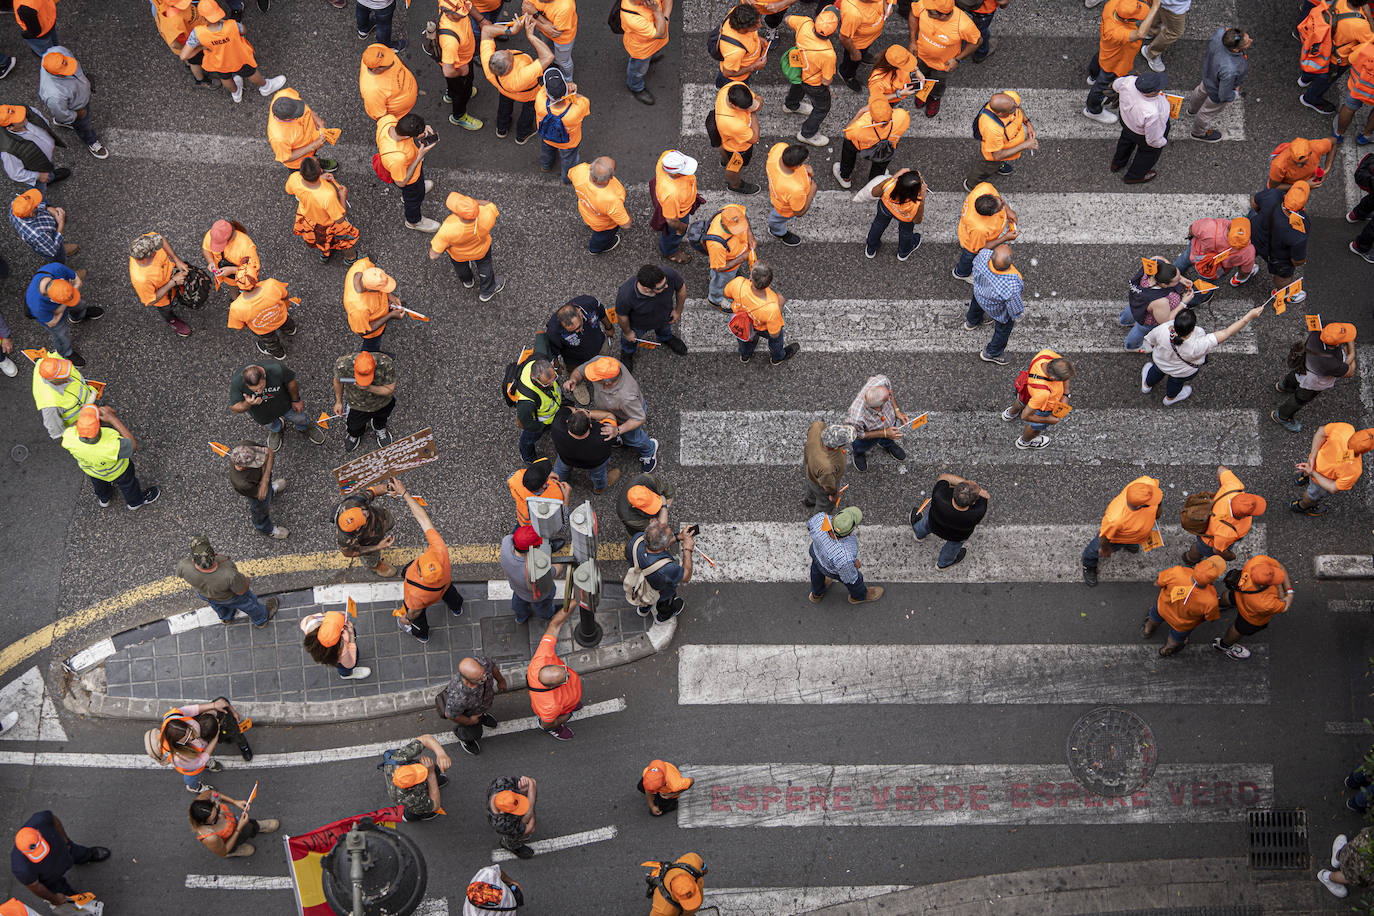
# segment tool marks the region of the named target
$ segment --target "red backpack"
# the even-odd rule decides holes
[[[372,166],[378,178],[385,183],[390,184],[394,184],[393,179],[390,173],[383,164],[381,153],[379,152],[372,155]]]

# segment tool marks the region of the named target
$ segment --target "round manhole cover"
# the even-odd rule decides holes
[[[1125,796],[1133,793],[1147,784],[1153,774],[1157,761],[1155,740],[1151,729],[1141,717],[1127,710],[1115,707],[1100,707],[1082,716],[1071,728],[1067,742],[1067,756],[1070,769],[1081,785],[1095,794],[1106,796]]]
[[[29,451],[26,446],[19,444],[13,447],[10,453],[12,460],[18,463],[24,462],[29,456]]]

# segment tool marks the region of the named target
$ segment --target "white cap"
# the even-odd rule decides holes
[[[690,176],[694,175],[697,168],[697,160],[677,150],[670,150],[664,156],[662,162],[663,167],[666,172],[673,175]]]

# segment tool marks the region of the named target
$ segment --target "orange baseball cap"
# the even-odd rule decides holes
[[[1238,217],[1231,220],[1227,232],[1227,242],[1233,248],[1243,248],[1250,243],[1251,235],[1251,225],[1248,217]]]
[[[222,219],[218,219],[211,226],[209,232],[209,236],[211,244],[222,248],[229,240],[233,233],[233,226],[229,221]]]
[[[226,15],[224,11],[215,0],[200,0],[198,7],[200,14],[204,17],[207,22],[212,24],[225,19]]]
[[[673,898],[681,908],[692,913],[699,908],[704,900],[701,885],[695,877],[679,867],[670,871],[666,885]]]
[[[645,790],[652,792],[663,790],[675,793],[685,791],[694,783],[693,779],[683,777],[678,769],[670,763],[660,760],[652,760],[642,777]]]
[[[1143,19],[1149,10],[1149,6],[1137,0],[1133,4],[1129,3],[1119,3],[1115,14],[1123,21],[1137,21]]]
[[[319,644],[332,647],[339,642],[346,623],[346,618],[342,612],[332,611],[325,614],[323,620],[318,628],[317,637]]]
[[[1374,429],[1366,429],[1355,432],[1348,442],[1348,447],[1358,455],[1366,453],[1374,449]]]
[[[99,435],[100,425],[99,410],[93,405],[87,405],[79,411],[75,426],[78,436],[91,438]]]
[[[45,357],[39,361],[38,371],[41,377],[49,382],[63,382],[70,378],[73,366],[70,360],[57,357]]]
[[[649,515],[656,515],[662,507],[663,501],[662,496],[643,484],[629,487],[627,494],[628,502],[635,508]]]
[[[77,61],[72,57],[55,50],[49,50],[42,56],[42,67],[51,74],[61,76],[72,76],[77,70]]]
[[[1282,566],[1275,559],[1265,556],[1261,556],[1252,561],[1250,571],[1251,580],[1257,585],[1266,586],[1282,581],[1284,571]]]
[[[475,199],[457,192],[451,192],[446,199],[446,206],[450,211],[464,220],[469,221],[475,220],[479,212],[479,207]]]
[[[1264,497],[1251,493],[1241,493],[1233,498],[1231,504],[1232,514],[1237,517],[1250,517],[1263,515],[1268,507]]]
[[[52,302],[69,306],[76,306],[80,300],[80,291],[66,279],[51,279],[48,285],[46,295]]]
[[[42,861],[50,851],[50,846],[37,829],[32,827],[25,827],[18,831],[15,840],[15,846],[30,862],[37,863]]]
[[[883,96],[877,95],[870,100],[869,109],[870,120],[875,124],[880,124],[891,120],[893,115],[891,104]]]
[[[392,780],[393,784],[400,788],[410,788],[426,781],[428,777],[428,770],[424,765],[416,763],[399,766],[393,773]]]
[[[12,203],[11,210],[14,216],[21,219],[26,218],[32,214],[43,201],[42,192],[37,189],[33,188],[16,197]]]
[[[1213,582],[1226,571],[1226,561],[1218,556],[1212,556],[1201,561],[1192,568],[1192,576],[1195,582],[1201,585],[1207,585]]]
[[[387,293],[392,292],[396,287],[396,281],[380,268],[370,267],[363,271],[361,277],[361,284],[365,289]]]
[[[509,790],[503,790],[494,796],[494,805],[498,811],[522,816],[529,811],[530,806],[528,797],[523,794]]]
[[[338,517],[338,527],[343,531],[352,533],[359,530],[367,523],[367,514],[362,508],[355,506],[347,509]]]
[[[1289,149],[1292,158],[1298,162],[1303,162],[1307,159],[1311,152],[1310,142],[1307,139],[1299,137],[1291,141]]]
[[[838,29],[840,21],[840,15],[837,8],[832,5],[824,8],[817,14],[814,21],[816,34],[823,37],[831,35]],[[946,2],[946,0],[928,0],[928,2]],[[952,10],[954,0],[947,0]]]
[[[373,43],[364,50],[362,60],[363,64],[370,69],[384,68],[396,63],[396,56],[392,49],[381,43]]]
[[[1353,324],[1336,322],[1325,325],[1320,332],[1320,338],[1323,343],[1329,346],[1335,346],[1356,340],[1356,328]]]
[[[23,122],[27,116],[27,112],[23,106],[13,105],[4,105],[0,107],[0,126],[9,127]]]
[[[1285,194],[1283,200],[1283,207],[1289,210],[1298,210],[1303,208],[1307,202],[1310,194],[1310,185],[1307,181],[1301,180],[1294,183]]]
[[[363,351],[356,356],[353,363],[354,375],[355,380],[358,385],[370,385],[375,377],[375,359],[370,352]]]
[[[583,371],[587,381],[603,381],[615,378],[621,373],[621,363],[613,357],[599,357],[588,364]]]
[[[1155,490],[1151,485],[1139,482],[1130,484],[1127,488],[1126,493],[1127,502],[1132,506],[1139,507],[1148,505],[1154,495]]]
[[[417,571],[421,583],[430,586],[438,586],[444,583],[446,578],[440,564],[431,557],[423,555],[416,560],[414,565]]]

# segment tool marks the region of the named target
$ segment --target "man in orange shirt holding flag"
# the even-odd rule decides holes
[[[795,32],[796,54],[789,53],[789,62],[800,70],[798,82],[791,84],[783,104],[785,111],[806,116],[796,136],[801,142],[820,147],[828,146],[829,139],[819,133],[819,128],[831,108],[832,99],[830,86],[836,72],[837,59],[830,38],[838,29],[840,20],[839,11],[833,6],[826,6],[818,12],[814,20],[805,16],[791,15],[786,18],[786,24]]]
[[[227,325],[231,329],[247,328],[255,334],[257,350],[264,355],[281,360],[286,358],[285,337],[294,335],[297,329],[295,321],[288,313],[290,302],[287,284],[274,278],[266,278],[243,292],[230,304]]]
[[[1087,586],[1094,587],[1098,584],[1098,566],[1100,560],[1110,557],[1114,548],[1121,547],[1132,553],[1138,552],[1141,545],[1146,544],[1154,531],[1163,495],[1159,480],[1148,476],[1141,476],[1126,486],[1109,504],[1100,523],[1098,535],[1089,542],[1082,553],[1083,577]]]
[[[1108,0],[1102,11],[1098,52],[1088,65],[1088,78],[1091,87],[1083,111],[1084,116],[1104,124],[1115,124],[1118,116],[1102,110],[1107,92],[1114,80],[1130,74],[1143,41],[1148,35],[1161,4],[1161,0],[1154,0],[1148,4],[1141,0]]]
[[[333,172],[339,165],[335,160],[315,154],[332,136],[337,138],[337,131],[332,134],[324,128],[324,121],[303,102],[295,89],[287,87],[274,94],[269,110],[267,136],[276,160],[290,169],[298,169],[304,157],[314,155],[324,171]]]
[[[582,686],[580,677],[558,658],[556,651],[558,634],[571,615],[571,605],[566,605],[551,618],[527,669],[527,686],[530,692],[530,702],[541,728],[552,737],[561,741],[571,740],[575,734],[566,724],[573,713],[582,708]]]
[[[393,477],[388,482],[388,489],[394,495],[401,497],[424,533],[428,544],[427,549],[403,569],[403,614],[397,618],[399,628],[423,643],[429,642],[428,607],[442,600],[455,618],[462,614],[463,598],[452,583],[449,553],[444,541],[435,529],[426,511],[398,478]]]
[[[1161,589],[1155,605],[1150,608],[1142,630],[1144,638],[1150,638],[1161,624],[1167,624],[1168,636],[1166,643],[1159,651],[1160,656],[1167,657],[1178,653],[1186,645],[1189,633],[1205,620],[1219,619],[1219,599],[1213,583],[1226,571],[1226,562],[1219,557],[1213,555],[1192,566],[1174,566],[1159,572],[1155,584]]]
[[[1199,276],[1214,282],[1224,271],[1236,270],[1229,282],[1235,288],[1251,280],[1259,270],[1255,247],[1251,241],[1251,226],[1248,218],[1202,218],[1191,223],[1188,235],[1189,245],[1174,262],[1175,268],[1184,276],[1190,268],[1195,267]]]
[[[451,192],[446,199],[446,206],[450,214],[431,239],[429,254],[432,261],[447,253],[464,287],[469,289],[479,280],[479,302],[487,302],[503,289],[507,278],[495,274],[491,255],[492,241],[491,231],[500,212],[495,204],[485,200],[477,200],[457,192]]]
[[[1319,503],[1331,494],[1351,490],[1362,475],[1362,455],[1374,448],[1374,429],[1355,430],[1351,423],[1333,422],[1325,425],[1314,433],[1308,459],[1296,464],[1299,474],[1295,480],[1295,485],[1307,487],[1301,498],[1290,501],[1290,509],[1297,513],[1315,517],[1326,513]]]
[[[918,0],[912,4],[908,19],[910,34],[910,48],[929,77],[932,73],[937,78],[925,99],[925,114],[929,119],[938,114],[949,75],[966,59],[975,53],[983,39],[983,35],[968,14],[957,7],[954,0]]]

